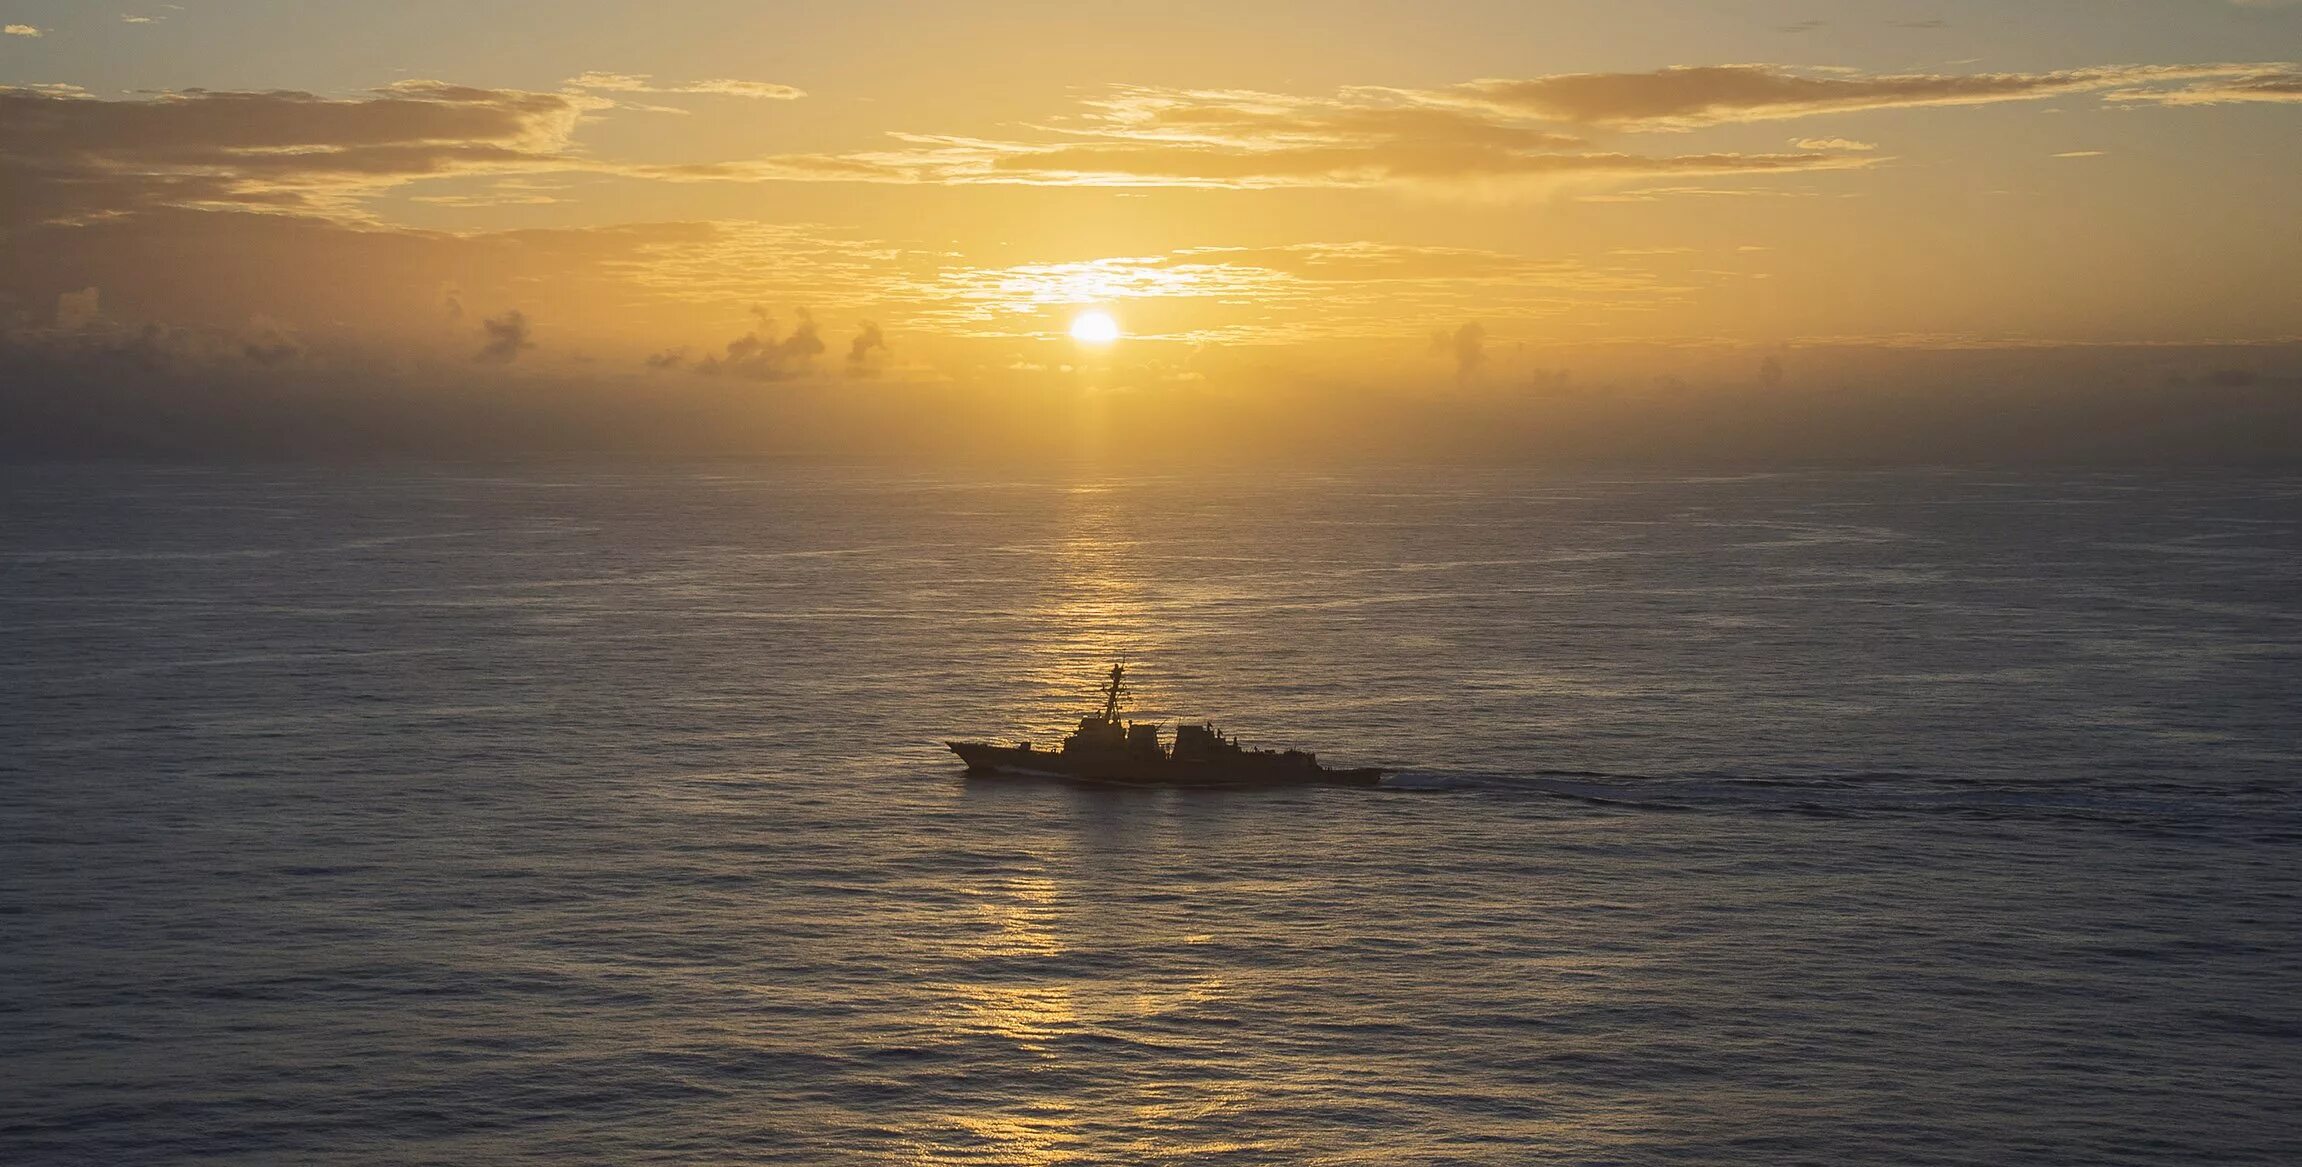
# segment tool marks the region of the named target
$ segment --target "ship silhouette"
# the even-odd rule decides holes
[[[1299,785],[1375,786],[1385,772],[1376,768],[1334,769],[1321,766],[1313,752],[1247,749],[1209,723],[1177,725],[1173,746],[1162,745],[1158,723],[1123,722],[1118,709],[1126,691],[1124,664],[1115,664],[1100,689],[1105,698],[1101,710],[1084,716],[1057,749],[1039,749],[1027,741],[1010,747],[978,742],[946,741],[946,745],[966,762],[969,773],[1040,776],[1119,785],[1210,788],[1230,788]]]

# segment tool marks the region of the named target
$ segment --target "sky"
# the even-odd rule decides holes
[[[171,345],[274,365],[320,353],[662,378],[1031,381],[1052,369],[1148,384],[1254,369],[1333,379],[1371,368],[1497,390],[1632,351],[1731,352],[1741,380],[1782,381],[1782,353],[2116,347],[2261,349],[2302,339],[2302,5],[2266,0],[1744,2],[846,3],[193,0],[171,4],[0,0],[0,222],[10,249],[0,308],[20,340],[167,328]],[[1108,313],[1123,339],[1084,352],[1070,330],[1085,312]]]

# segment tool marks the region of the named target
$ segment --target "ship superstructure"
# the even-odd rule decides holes
[[[1101,709],[1081,717],[1076,728],[1053,750],[1038,749],[1030,741],[1007,747],[977,742],[946,742],[972,772],[1034,775],[1119,784],[1157,786],[1233,787],[1297,784],[1376,785],[1383,772],[1378,769],[1330,769],[1320,765],[1315,754],[1298,750],[1250,750],[1208,722],[1177,725],[1173,745],[1162,744],[1160,724],[1123,720],[1119,711],[1127,690],[1125,664],[1114,664],[1100,691],[1104,698]]]

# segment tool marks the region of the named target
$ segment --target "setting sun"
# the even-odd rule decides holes
[[[1080,313],[1072,322],[1069,331],[1074,339],[1084,344],[1100,345],[1113,343],[1121,337],[1121,329],[1115,318],[1107,312],[1096,310]]]

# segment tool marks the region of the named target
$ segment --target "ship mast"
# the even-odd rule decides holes
[[[1099,688],[1107,697],[1101,716],[1106,723],[1115,722],[1119,700],[1125,691],[1123,683],[1124,664],[1115,662],[1109,676],[1108,682]]]

